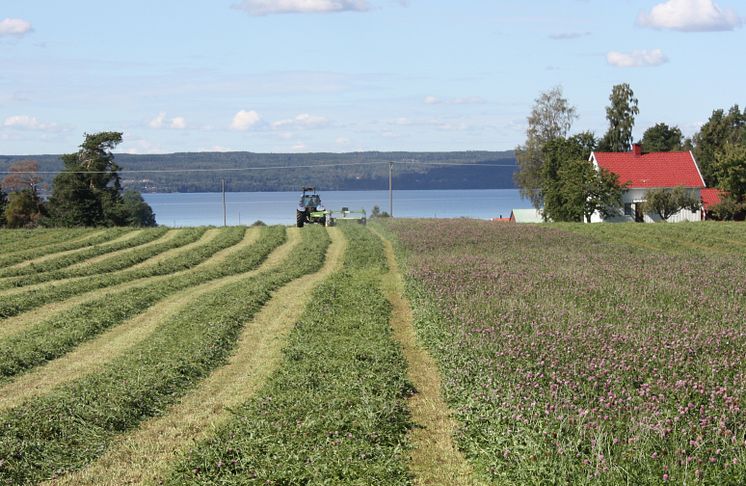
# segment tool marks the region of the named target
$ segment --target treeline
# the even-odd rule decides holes
[[[324,190],[376,190],[388,187],[389,162],[395,162],[393,174],[397,189],[501,189],[514,187],[515,158],[513,152],[465,151],[461,152],[375,152],[284,154],[265,154],[245,152],[213,153],[182,153],[151,155],[116,154],[117,164],[122,168],[121,179],[122,187],[143,192],[220,192],[223,178],[229,191],[297,191],[300,187],[312,185]],[[64,166],[58,155],[34,155],[30,156],[0,156],[0,170],[7,170],[13,164],[25,159],[36,160],[40,171],[59,171]],[[45,176],[41,182],[51,184],[51,177]],[[153,170],[167,172],[137,172]]]
[[[39,174],[39,164],[34,160],[21,160],[12,164],[0,185],[0,225],[12,228],[26,228],[38,226],[155,226],[155,214],[139,193],[132,190],[123,190],[118,172],[120,168],[114,161],[114,156],[111,151],[122,141],[122,132],[102,132],[94,134],[86,134],[85,139],[78,152],[67,154],[60,157],[64,169],[51,182],[50,188]],[[43,198],[39,192],[43,189],[51,189],[48,199]]]
[[[623,187],[615,175],[604,170],[598,171],[588,159],[592,151],[611,152],[629,152],[634,141],[632,133],[639,110],[639,102],[630,86],[625,83],[613,86],[606,109],[608,128],[600,138],[589,131],[570,135],[572,125],[577,116],[575,108],[564,98],[560,87],[553,88],[538,97],[529,116],[526,142],[515,149],[518,169],[514,178],[522,193],[538,209],[542,209],[545,219],[556,221],[588,221],[596,210],[607,216],[621,213]],[[728,109],[716,109],[699,131],[690,138],[685,138],[679,128],[661,122],[647,129],[639,142],[645,152],[692,151],[707,186],[720,189],[720,202],[707,213],[715,219],[742,220],[746,217],[746,109],[742,111],[737,104]],[[664,220],[682,209],[696,210],[702,202],[683,188],[658,188],[648,192],[644,211],[657,214]]]

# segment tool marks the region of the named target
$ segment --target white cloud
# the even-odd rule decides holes
[[[165,112],[160,112],[156,117],[151,120],[148,124],[151,128],[161,128],[163,125],[166,116]]]
[[[276,121],[271,124],[273,129],[286,128],[315,128],[327,125],[329,121],[326,117],[311,115],[306,113],[302,113],[293,118]]]
[[[591,33],[586,31],[587,32],[566,32],[550,34],[549,38],[553,40],[572,40],[591,35]]]
[[[639,67],[652,67],[661,65],[669,61],[667,57],[660,49],[655,49],[651,50],[637,50],[627,53],[612,51],[607,54],[607,62],[611,65],[622,68]]]
[[[249,111],[241,110],[235,114],[231,123],[230,128],[234,130],[244,131],[249,129],[254,126],[261,121],[261,117],[257,112],[253,110]]]
[[[44,123],[39,121],[36,117],[25,115],[13,115],[5,118],[3,125],[5,127],[19,129],[48,131],[55,130],[59,127],[53,123]]]
[[[20,19],[6,18],[0,21],[0,36],[12,35],[17,36],[21,36],[28,33],[32,30],[32,26],[30,22]]]
[[[344,137],[337,137],[335,141],[337,145],[347,145],[351,142],[350,141],[348,138]]]
[[[261,16],[273,14],[304,13],[332,13],[349,11],[360,12],[370,10],[370,6],[367,0],[244,0],[232,7],[245,11],[251,15],[256,16]]]
[[[734,10],[726,8],[724,9],[715,4],[713,0],[669,0],[653,7],[649,13],[643,12],[639,14],[637,21],[638,25],[658,29],[669,29],[687,32],[720,31],[734,30],[742,25],[743,21]]]
[[[184,117],[175,117],[173,118],[172,118],[170,123],[170,127],[174,129],[182,129],[186,128],[186,121]]]
[[[424,99],[424,103],[427,104],[432,105],[441,103],[441,102],[437,97],[433,96],[426,96]]]

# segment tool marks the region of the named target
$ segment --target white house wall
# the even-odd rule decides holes
[[[646,199],[647,189],[641,189],[637,188],[623,191],[622,198],[623,204],[642,202]],[[683,210],[669,217],[668,222],[688,222],[701,221],[701,214],[699,210],[695,212],[687,210]],[[627,216],[622,214],[614,217],[604,218],[597,210],[592,216],[591,223],[604,222],[635,222],[634,216]],[[662,220],[658,215],[644,214],[644,221],[649,223],[658,222]],[[696,189],[695,197],[700,198],[700,190]]]

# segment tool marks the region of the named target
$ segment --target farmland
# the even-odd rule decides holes
[[[286,228],[280,227],[24,230],[0,233],[0,484],[542,484],[746,484],[746,367],[742,359],[746,345],[746,229],[741,225],[508,225],[465,220],[395,220],[364,226]]]

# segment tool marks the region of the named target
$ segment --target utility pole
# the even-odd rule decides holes
[[[393,161],[389,161],[389,214],[393,219],[393,203],[392,182],[392,175]]]
[[[222,179],[222,201],[223,211],[224,227],[227,226],[227,215],[226,208],[225,187],[225,179]]]

